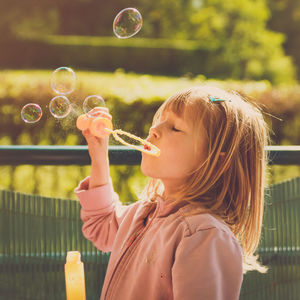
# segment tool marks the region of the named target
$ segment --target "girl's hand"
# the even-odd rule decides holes
[[[91,159],[93,161],[101,160],[103,157],[107,155],[108,151],[108,135],[101,137],[97,137],[92,134],[89,128],[82,131],[82,132],[87,142]],[[93,109],[88,113],[91,118],[101,117],[106,118],[110,120],[112,119],[112,117],[109,113],[107,108],[103,107],[97,107]]]
[[[91,160],[91,174],[90,179],[89,188],[100,186],[109,183],[109,174],[108,151],[108,144],[109,136],[107,135],[103,137],[97,137],[92,134],[89,129],[82,130],[82,133],[86,140],[88,145],[89,153]],[[103,107],[97,107],[89,112],[89,115],[95,118],[100,117],[108,118],[111,121],[112,117],[109,113],[107,108]]]

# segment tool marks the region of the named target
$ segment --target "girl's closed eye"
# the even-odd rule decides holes
[[[172,126],[172,130],[176,132],[179,132],[182,131],[178,129],[174,126]]]

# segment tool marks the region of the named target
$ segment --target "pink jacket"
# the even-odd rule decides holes
[[[93,242],[97,248],[106,252],[111,250],[111,254],[102,291],[101,300],[164,300],[168,299],[185,300],[233,300],[238,299],[243,277],[242,272],[242,250],[233,234],[226,224],[209,214],[184,215],[190,208],[189,204],[178,208],[159,197],[155,203],[151,202],[140,201],[128,206],[122,205],[113,189],[111,184],[88,190],[88,178],[80,183],[79,187],[75,190],[82,206],[81,217],[84,223],[82,231],[85,237]],[[151,218],[145,222],[150,212],[154,212]]]

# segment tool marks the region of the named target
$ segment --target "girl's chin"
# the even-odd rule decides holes
[[[157,175],[156,177],[154,173],[152,168],[145,166],[142,162],[141,167],[141,171],[145,176],[153,178],[157,178]]]
[[[146,167],[143,167],[143,165],[141,165],[141,172],[146,176],[151,177],[150,174],[149,169],[148,171]]]

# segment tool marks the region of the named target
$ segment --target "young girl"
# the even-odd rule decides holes
[[[176,94],[165,101],[156,113],[147,140],[162,150],[160,156],[156,157],[143,153],[141,167],[143,173],[151,178],[144,192],[143,199],[129,206],[122,205],[113,189],[109,174],[108,149],[108,138],[95,138],[88,130],[82,131],[88,144],[91,161],[91,176],[81,182],[76,191],[82,206],[83,234],[101,251],[112,251],[101,296],[101,300],[143,300],[184,299],[191,300],[238,299],[243,277],[243,266],[259,268],[259,264],[253,259],[260,237],[264,204],[263,199],[266,156],[264,148],[267,141],[266,125],[259,110],[242,99],[239,95],[208,86],[189,89]],[[96,108],[93,113],[111,118],[106,109]]]

